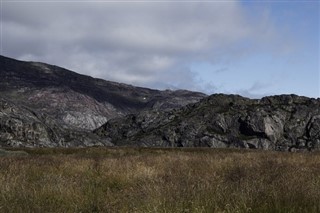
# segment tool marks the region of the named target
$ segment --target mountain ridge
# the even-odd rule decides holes
[[[62,144],[67,141],[78,140],[71,135],[75,134],[88,135],[96,136],[91,134],[91,130],[95,129],[113,117],[117,117],[147,109],[154,108],[165,110],[176,108],[189,103],[198,101],[207,95],[201,93],[188,91],[161,91],[113,82],[95,78],[76,73],[60,67],[39,62],[28,62],[12,59],[4,56],[0,56],[0,98],[2,98],[4,103],[11,103],[11,106],[21,111],[21,121],[26,109],[37,118],[42,118],[41,122],[55,130]],[[20,139],[21,145],[25,143],[27,137],[17,137],[15,132],[11,130],[10,137],[5,137],[7,142],[11,137]],[[51,138],[52,142],[45,143],[53,146],[57,144],[60,146],[59,142]],[[10,116],[7,111],[6,115],[8,120]],[[77,144],[71,143],[72,146]]]
[[[276,150],[285,151],[293,151],[320,150],[320,98],[316,99],[292,94],[269,96],[258,99],[251,99],[237,95],[215,94],[208,96],[202,93],[183,90],[172,91],[168,90],[162,91],[103,80],[84,75],[56,66],[39,62],[26,62],[0,56],[0,147],[72,147],[103,146],[138,146],[238,148]]]

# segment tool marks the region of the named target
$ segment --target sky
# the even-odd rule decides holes
[[[236,94],[254,98],[268,95],[287,94],[296,94],[315,98],[320,97],[320,34],[320,1],[316,0],[297,1],[293,0],[244,1],[224,0],[201,1],[163,0],[136,1],[132,0],[107,1],[63,0],[0,0],[1,12],[1,40],[0,55],[28,61],[39,61],[63,67],[84,74],[113,81],[157,89],[185,89],[203,92],[207,94],[219,93]]]

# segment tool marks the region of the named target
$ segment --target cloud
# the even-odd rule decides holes
[[[49,2],[14,2],[4,1],[2,6],[3,38],[3,50],[2,54],[22,59],[48,62],[74,70],[81,73],[120,82],[163,89],[170,87],[208,91],[208,87],[215,89],[215,85],[201,85],[201,78],[190,70],[189,65],[193,63],[202,62],[214,63],[218,61],[241,57],[241,55],[247,54],[261,41],[269,45],[267,41],[275,38],[275,30],[265,17],[262,22],[250,20],[242,6],[238,1],[192,2],[94,2],[69,1]]]
[[[249,88],[243,89],[238,90],[237,93],[245,97],[257,98],[261,98],[267,96],[274,95],[274,92],[270,92],[270,88],[274,87],[276,83],[274,82],[276,81],[266,83],[266,82],[257,81],[253,83]]]

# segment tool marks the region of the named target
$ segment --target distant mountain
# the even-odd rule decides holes
[[[320,99],[309,98],[293,95],[284,95],[265,97],[259,100],[254,100],[235,95],[214,94],[196,103],[188,105],[179,109],[165,112],[157,110],[146,111],[113,119],[94,131],[98,135],[102,137],[116,145],[176,147],[206,147],[225,148],[230,147],[275,150],[311,150],[320,148]]]
[[[132,113],[136,113],[151,109],[155,110],[168,111],[172,109],[176,109],[191,103],[194,103],[207,96],[201,93],[182,90],[174,91],[167,90],[161,91],[102,80],[83,75],[55,66],[43,63],[20,61],[2,56],[0,56],[0,146],[80,146],[103,145],[113,145],[108,141],[100,138],[96,135],[91,133],[92,130],[100,126],[112,118],[117,118]]]

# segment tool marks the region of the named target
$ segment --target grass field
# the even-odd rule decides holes
[[[289,153],[227,149],[162,149],[140,148],[97,148],[75,149],[47,149],[25,149],[17,153],[6,152],[0,156],[0,212],[260,212],[320,212],[320,153]]]

